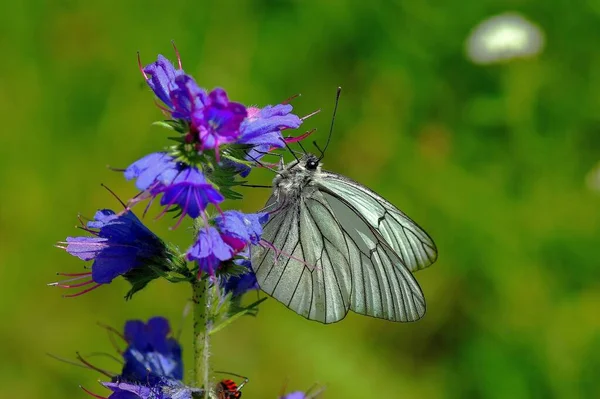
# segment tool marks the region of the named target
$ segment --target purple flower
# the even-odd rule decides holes
[[[223,287],[226,293],[232,293],[233,297],[238,297],[251,290],[260,289],[255,275],[251,267],[251,262],[246,259],[238,259],[233,262],[241,266],[244,266],[248,269],[246,273],[238,276],[233,276],[228,278],[222,283],[222,287]]]
[[[51,284],[58,287],[69,288],[83,287],[96,283],[92,287],[75,294],[65,296],[77,296],[90,291],[104,284],[110,283],[114,278],[126,274],[135,269],[150,265],[158,265],[170,262],[167,257],[169,253],[164,242],[143,225],[141,221],[130,211],[118,214],[108,209],[103,209],[96,213],[93,221],[88,222],[87,227],[83,229],[92,234],[94,237],[67,237],[66,242],[60,242],[58,246],[64,249],[70,254],[86,261],[93,260],[91,272],[72,274],[61,274],[75,278]],[[72,285],[68,285],[64,283],[84,279],[88,280]]]
[[[175,88],[171,91],[170,96],[173,111],[172,116],[173,118],[191,121],[192,117],[195,112],[204,108],[209,102],[208,95],[204,89],[200,88],[192,77],[185,74],[181,74],[175,78]]]
[[[180,170],[177,174],[171,181],[162,181],[160,187],[157,191],[163,193],[160,203],[168,210],[172,205],[178,206],[182,213],[181,218],[187,215],[195,219],[201,215],[210,203],[214,204],[215,206],[224,200],[223,196],[211,183],[207,181],[203,174],[195,167],[187,166]]]
[[[308,397],[304,392],[300,391],[297,391],[290,393],[283,395],[285,396],[280,397],[280,399],[308,399]]]
[[[193,399],[193,393],[201,394],[203,391],[202,389],[187,387],[181,381],[171,380],[163,380],[160,384],[150,387],[140,383],[135,384],[120,382],[104,382],[101,384],[114,392],[106,399]]]
[[[168,321],[161,317],[153,317],[146,323],[140,320],[131,320],[126,322],[124,330],[124,336],[129,345],[123,355],[125,362],[119,381],[140,382],[152,386],[159,384],[165,379],[181,380],[183,376],[182,352],[179,343],[173,338],[169,338],[170,328]]]
[[[259,243],[262,232],[262,225],[268,221],[268,213],[247,214],[237,211],[227,211],[220,215],[214,218],[216,228],[220,231],[224,241],[234,248],[238,252],[246,248],[249,244],[256,245]]]
[[[136,187],[140,190],[144,191],[148,190],[152,192],[160,192],[159,188],[166,182],[172,182],[179,172],[178,163],[170,156],[163,152],[156,152],[148,155],[133,163],[125,170],[124,175],[127,180],[136,179]]]
[[[175,69],[171,62],[161,55],[159,55],[157,61],[148,65],[142,69],[146,81],[155,94],[166,106],[168,111],[174,119],[182,119],[187,121],[191,121],[193,112],[202,109],[209,100],[206,91],[200,88],[192,77],[186,74],[180,69]]]
[[[195,109],[192,114],[192,127],[198,134],[198,138],[200,146],[199,150],[210,149],[217,149],[217,154],[219,145],[235,142],[241,134],[240,127],[247,115],[246,108],[241,104],[229,101],[227,94],[223,89],[217,88],[212,91],[205,102],[203,107]]]
[[[182,69],[176,70],[170,61],[163,56],[159,54],[156,61],[144,67],[142,70],[148,84],[155,94],[169,109],[173,109],[173,104],[171,101],[171,93],[176,87],[175,81],[176,77],[182,75],[183,73]]]
[[[163,194],[160,203],[166,207],[163,213],[175,206],[181,210],[181,216],[180,221],[187,215],[193,218],[199,217],[211,202],[216,206],[225,199],[214,185],[206,180],[205,176],[195,167],[176,162],[172,157],[162,152],[150,154],[135,162],[126,169],[124,175],[127,180],[136,179],[136,187],[144,192],[133,201],[137,202]]]
[[[259,160],[269,151],[273,148],[281,148],[285,146],[285,142],[282,136],[281,131],[285,129],[296,129],[302,124],[302,120],[296,115],[291,113],[293,108],[290,104],[280,104],[273,106],[268,105],[261,109],[252,107],[248,108],[248,116],[242,124],[241,129],[241,136],[236,143],[242,144],[251,145],[252,149],[247,153],[246,160],[252,161]],[[243,177],[247,176],[250,171],[249,167],[239,164],[238,169]]]
[[[199,231],[196,241],[187,252],[186,256],[189,261],[197,261],[199,268],[199,273],[202,271],[213,275],[215,271],[221,262],[231,259],[234,255],[234,249],[225,242],[215,227],[208,227]]]
[[[106,399],[157,399],[159,398],[164,399],[164,397],[160,395],[160,390],[158,389],[139,384],[122,383],[116,382],[104,382],[101,384],[113,391],[113,393]]]
[[[233,257],[245,249],[251,244],[258,244],[262,231],[262,226],[268,219],[268,214],[264,213],[251,214],[247,214],[237,211],[227,211],[214,218],[215,227],[209,227],[201,229],[195,242],[186,253],[187,260],[198,262],[199,268],[199,273],[203,271],[213,275],[215,271],[222,262],[233,259]]]

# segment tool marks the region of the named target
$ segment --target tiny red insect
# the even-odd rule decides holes
[[[244,381],[238,386],[233,380],[229,379],[223,379],[217,384],[216,391],[218,399],[239,399],[242,395],[241,388],[248,382],[248,378],[240,376],[238,377],[244,378]],[[227,373],[234,375],[239,376],[235,374]]]

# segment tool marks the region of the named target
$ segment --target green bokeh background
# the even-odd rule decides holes
[[[77,299],[62,299],[60,290],[44,286],[59,272],[80,271],[81,263],[51,245],[75,233],[76,214],[91,216],[97,208],[119,206],[99,184],[104,182],[125,199],[135,194],[133,186],[104,165],[122,167],[165,144],[165,131],[150,124],[161,116],[137,69],[136,50],[148,64],[159,52],[173,58],[170,40],[176,40],[185,68],[205,87],[223,86],[236,101],[263,106],[302,92],[293,105],[300,116],[321,107],[323,112],[305,122],[306,129],[318,127],[317,140],[325,140],[337,85],[344,87],[334,136],[325,160],[326,167],[364,183],[399,206],[430,233],[439,247],[439,262],[416,275],[428,300],[428,314],[416,324],[396,324],[351,314],[342,322],[327,326],[307,321],[270,299],[256,318],[247,318],[227,328],[213,340],[213,367],[249,376],[244,398],[275,398],[286,383],[289,389],[306,389],[315,382],[327,384],[326,398],[600,398],[600,290],[598,263],[600,244],[600,198],[585,186],[585,177],[600,158],[600,2],[456,0],[442,2],[234,1],[106,1],[56,0],[7,2],[0,16],[0,114],[3,123],[0,138],[0,282],[0,398],[87,398],[77,385],[108,395],[97,383],[100,374],[48,359],[46,352],[73,359],[75,353],[114,352],[100,322],[120,328],[126,319],[165,315],[183,332],[186,364],[191,365],[190,318],[181,321],[189,291],[186,286],[155,282],[129,302],[122,301],[128,285],[122,280]],[[539,58],[488,66],[473,65],[464,56],[464,42],[471,29],[484,18],[509,10],[521,11],[545,29],[547,46]],[[152,230],[184,247],[191,241],[187,226],[169,232],[172,220],[145,218]],[[245,202],[231,205],[249,211],[260,208],[269,191],[249,190]],[[273,175],[259,171],[251,176],[254,184],[268,184]],[[101,357],[92,357],[101,365],[116,371],[119,365]]]

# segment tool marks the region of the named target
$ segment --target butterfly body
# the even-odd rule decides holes
[[[320,159],[308,153],[299,160],[281,166],[273,182],[273,193],[264,209],[270,213],[270,218],[263,229],[263,240],[270,244],[252,249],[252,264],[261,289],[304,317],[324,323],[336,322],[344,318],[350,309],[361,314],[394,321],[416,321],[425,314],[425,302],[421,289],[411,273],[432,264],[437,257],[437,250],[431,238],[414,222],[389,202],[367,188],[350,179],[321,169]]]

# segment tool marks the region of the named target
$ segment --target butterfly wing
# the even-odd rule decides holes
[[[425,301],[421,290],[413,276],[396,253],[370,225],[348,205],[329,193],[316,190],[309,196],[301,198],[273,214],[263,229],[263,240],[272,244],[272,247],[254,247],[252,255],[252,263],[261,289],[304,317],[324,323],[340,321],[350,309],[358,313],[394,321],[416,321],[425,314]],[[267,202],[272,204],[276,201],[272,198]]]
[[[312,200],[305,201],[300,199],[276,211],[263,227],[262,240],[272,245],[252,247],[252,265],[261,289],[297,313],[309,319],[325,323],[330,323],[338,321],[345,317],[350,307],[351,284],[352,280],[343,233],[327,205],[319,204],[311,205]],[[269,201],[267,207],[274,202],[273,196]]]
[[[356,212],[373,229],[377,232],[398,255],[404,264],[412,272],[425,268],[435,262],[437,258],[437,248],[429,235],[405,214],[389,202],[374,192],[349,178],[330,172],[322,172],[318,181],[320,190],[342,201]]]

